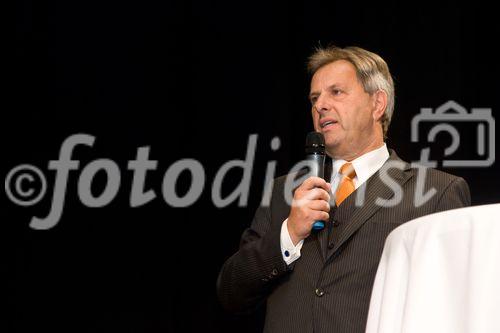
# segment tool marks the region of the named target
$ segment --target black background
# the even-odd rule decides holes
[[[224,313],[216,301],[215,281],[223,261],[237,249],[240,233],[248,226],[262,194],[265,169],[268,161],[277,161],[277,175],[284,173],[303,156],[304,137],[312,128],[307,98],[309,82],[305,69],[306,58],[318,44],[357,45],[378,53],[388,62],[396,83],[396,108],[387,143],[408,161],[418,160],[420,149],[430,144],[410,142],[410,120],[424,107],[435,108],[452,99],[469,109],[473,107],[492,108],[494,117],[498,118],[498,25],[495,11],[478,2],[459,5],[452,2],[431,3],[387,1],[383,2],[259,1],[246,2],[222,1],[108,2],[76,1],[43,2],[17,1],[14,64],[4,63],[9,70],[2,126],[5,175],[20,163],[33,164],[42,169],[49,182],[49,190],[42,201],[31,207],[18,207],[4,196],[8,264],[10,307],[14,312],[3,331],[22,332],[48,331],[83,332],[259,332],[262,314],[238,318]],[[50,230],[38,231],[28,228],[31,217],[48,215],[55,172],[47,169],[48,160],[57,160],[62,142],[70,135],[84,132],[97,138],[93,147],[78,146],[72,157],[81,161],[80,171],[70,172],[65,208],[60,222]],[[213,177],[226,160],[245,158],[249,134],[259,134],[248,205],[239,208],[236,202],[222,209],[214,206],[210,193]],[[207,182],[201,198],[188,208],[171,208],[161,196],[161,178],[171,164],[183,158],[193,158],[203,163]],[[78,174],[87,163],[100,158],[113,159],[120,167],[122,180],[118,196],[103,208],[86,208],[77,195]],[[126,162],[135,159],[137,147],[150,146],[150,159],[158,161],[158,169],[148,173],[146,188],[156,190],[156,199],[141,207],[131,209],[128,203],[132,177]],[[470,186],[474,205],[500,201],[498,162],[489,168],[443,168],[466,179]],[[465,157],[475,152],[474,133],[462,124],[460,153]],[[449,136],[439,134],[431,156],[442,161],[444,148],[450,144]],[[223,188],[228,195],[240,181],[241,172],[234,170],[227,175]],[[106,178],[99,173],[93,186],[95,196],[103,189]],[[179,194],[188,189],[190,178],[184,173],[179,179]],[[282,147],[274,152],[269,146],[273,137],[280,137]]]

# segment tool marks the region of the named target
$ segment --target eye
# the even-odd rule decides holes
[[[310,102],[313,106],[317,101],[318,97],[316,96],[312,96],[310,99]]]
[[[341,95],[343,91],[337,88],[333,88],[335,89],[332,89],[332,94],[336,96],[340,95],[340,93]]]

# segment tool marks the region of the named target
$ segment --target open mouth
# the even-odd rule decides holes
[[[333,120],[327,120],[325,121],[321,121],[320,124],[321,129],[323,129],[324,130],[334,126],[336,123],[337,125],[337,121]]]

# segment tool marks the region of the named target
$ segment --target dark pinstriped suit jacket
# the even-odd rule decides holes
[[[330,213],[330,223],[320,232],[311,234],[304,242],[299,259],[289,266],[283,261],[280,244],[281,225],[288,216],[290,209],[283,197],[285,177],[276,178],[270,206],[259,208],[250,227],[243,233],[239,250],[225,262],[219,275],[217,289],[220,301],[225,308],[233,312],[247,312],[266,303],[265,332],[316,332],[362,333],[365,329],[372,287],[386,237],[394,228],[414,218],[436,212],[470,205],[469,188],[463,179],[434,169],[427,169],[423,194],[434,186],[436,194],[422,206],[415,207],[414,202],[418,171],[399,159],[392,150],[389,161],[401,163],[402,168],[389,168],[387,163],[338,207],[334,207]],[[402,202],[392,207],[382,207],[374,202],[377,198],[390,199],[396,194],[380,179],[380,174],[385,171],[403,190]],[[354,204],[357,194],[361,191],[365,191],[365,205],[358,207]]]

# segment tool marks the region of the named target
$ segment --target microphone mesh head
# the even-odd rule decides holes
[[[324,154],[325,152],[325,142],[324,137],[322,133],[316,132],[309,132],[306,138],[306,146],[305,144],[306,153],[309,154],[313,153],[318,154]]]

